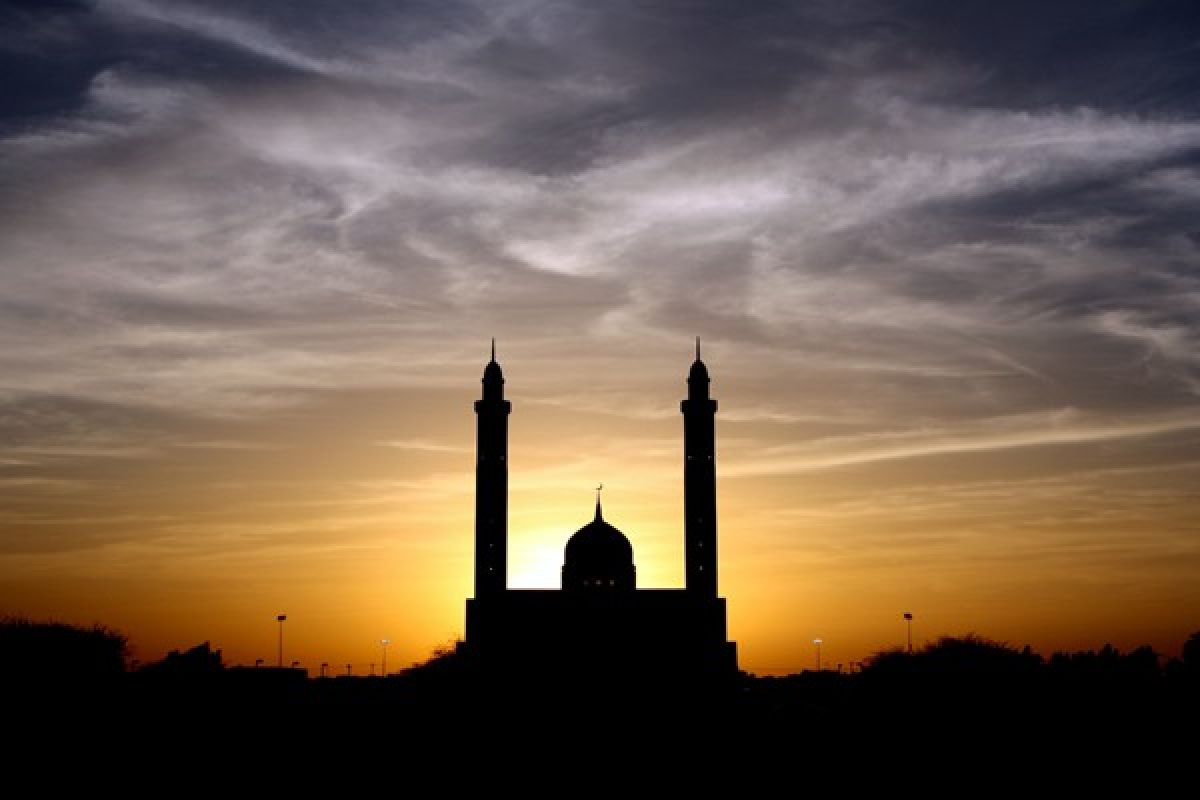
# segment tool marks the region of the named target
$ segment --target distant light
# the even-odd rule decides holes
[[[388,639],[382,639],[381,644],[385,646],[390,645],[390,640]]]
[[[823,644],[823,640],[819,638],[813,640],[814,644],[819,646],[819,645]]]

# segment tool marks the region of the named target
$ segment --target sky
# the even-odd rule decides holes
[[[717,400],[720,584],[743,669],[775,674],[812,667],[818,636],[825,664],[850,663],[904,642],[907,611],[916,642],[969,631],[1043,651],[1148,644],[1171,656],[1200,624],[1200,80],[1200,11],[1193,2],[527,2],[264,2],[3,0],[0,20],[0,613],[110,625],[129,634],[142,661],[208,640],[233,664],[276,658],[277,613],[285,613],[285,659],[371,669],[389,638],[389,669],[420,660],[462,634],[464,599],[472,593],[474,399],[494,335],[512,403],[509,586],[557,586],[565,538],[591,519],[594,485],[605,483],[605,517],[631,538],[641,587],[682,585],[682,424],[678,404],[698,334]]]

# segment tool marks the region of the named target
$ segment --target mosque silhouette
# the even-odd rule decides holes
[[[593,519],[566,541],[560,590],[508,589],[507,580],[508,417],[512,404],[504,398],[504,377],[492,344],[492,359],[484,369],[482,398],[475,402],[477,434],[474,597],[467,600],[464,650],[484,671],[513,674],[635,676],[669,675],[680,678],[722,678],[737,674],[736,644],[726,639],[726,600],[717,594],[717,531],[714,421],[718,403],[709,396],[710,379],[696,342],[696,357],[687,379],[688,396],[680,405],[684,419],[685,557],[686,586],[681,589],[638,589],[633,551],[629,538],[604,519],[598,494]]]

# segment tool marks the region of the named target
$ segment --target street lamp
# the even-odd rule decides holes
[[[283,622],[287,619],[286,614],[279,614],[276,618],[279,624],[278,651],[278,665],[281,669],[283,665]]]
[[[387,648],[390,643],[389,639],[386,638],[381,640],[382,654],[381,673],[384,678],[387,674],[386,662],[387,664]]]
[[[816,647],[816,669],[819,673],[821,669],[821,646],[823,642],[822,638],[817,638],[812,641]]]
[[[327,662],[322,662],[320,665],[320,677],[322,678],[326,677],[326,671],[329,666]]]
[[[903,617],[907,624],[907,652],[911,655],[913,651],[912,638],[912,626],[913,614],[910,612],[904,612]]]

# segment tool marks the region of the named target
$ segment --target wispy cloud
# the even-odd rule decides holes
[[[170,444],[174,447],[207,450],[260,451],[280,449],[279,445],[257,441],[243,440],[199,440],[195,441],[175,441]]]
[[[469,452],[468,448],[422,439],[408,439],[406,440],[396,440],[377,442],[376,445],[406,450],[411,450],[434,453],[460,453]]]
[[[729,459],[722,473],[732,476],[777,474],[844,467],[875,462],[994,451],[1020,448],[1074,445],[1158,436],[1200,430],[1200,409],[1190,413],[1136,421],[1091,419],[1074,408],[979,421],[948,428],[885,432],[818,438],[801,444],[758,448],[758,457],[750,459]]]

